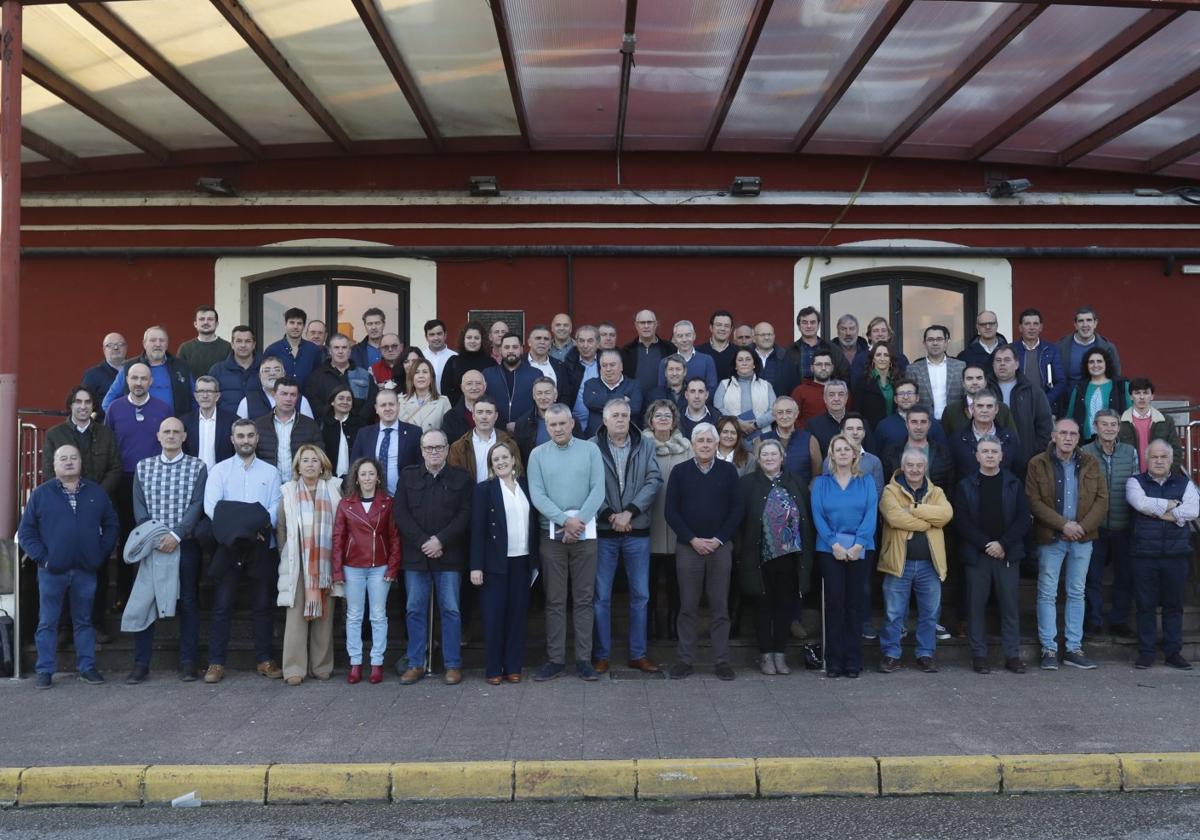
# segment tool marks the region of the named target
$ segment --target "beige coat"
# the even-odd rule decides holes
[[[302,588],[302,565],[300,555],[300,520],[295,481],[284,484],[281,493],[281,503],[277,521],[277,544],[280,555],[277,586],[277,605],[290,608],[295,604],[298,589]],[[341,480],[336,478],[322,480],[331,496],[332,510],[329,522],[331,533],[340,497]],[[329,538],[332,544],[332,532]]]

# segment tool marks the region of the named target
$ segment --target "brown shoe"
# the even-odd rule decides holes
[[[454,668],[448,668],[444,675],[444,682],[448,685],[456,685],[462,682],[463,677],[460,669]]]
[[[223,678],[225,673],[225,669],[223,665],[215,664],[210,664],[204,675],[203,681],[207,684],[215,684],[220,682]]]
[[[282,679],[283,672],[279,665],[272,660],[266,660],[257,664],[256,669],[258,674],[271,679]]]
[[[604,674],[608,672],[610,668],[610,663],[608,659],[599,659],[593,661],[592,664],[593,668],[597,674]]]
[[[403,685],[410,685],[415,683],[422,679],[425,675],[425,668],[409,668],[401,674],[400,683]]]
[[[485,682],[490,685],[495,686],[500,685],[502,681],[502,677],[498,676],[491,676],[485,678]]]
[[[628,662],[629,667],[646,673],[660,673],[660,667],[647,657],[643,656]]]
[[[522,675],[518,673],[513,674],[509,674],[504,678],[510,683],[519,683],[522,679]]]
[[[297,676],[291,676],[284,680],[285,684],[289,686],[299,686],[303,681],[303,677]]]

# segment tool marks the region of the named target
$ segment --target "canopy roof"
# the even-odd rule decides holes
[[[992,161],[1200,177],[1200,0],[1071,0],[1067,2],[968,2],[964,0],[488,0],[120,0],[70,3],[26,0],[24,13],[23,156],[29,174],[195,161],[441,151],[607,149],[643,150],[795,152]],[[622,134],[623,35],[636,35]]]

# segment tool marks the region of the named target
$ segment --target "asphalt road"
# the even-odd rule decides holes
[[[633,838],[644,840],[717,837],[738,840],[761,838],[904,838],[908,840],[979,840],[1010,837],[1025,840],[1124,838],[1131,840],[1190,840],[1200,837],[1200,793],[1150,793],[857,799],[822,799],[669,803],[619,802],[343,806],[217,807],[182,810],[160,809],[49,809],[0,811],[0,836],[6,840],[65,839],[112,840],[225,840],[384,840],[457,840],[501,840]]]

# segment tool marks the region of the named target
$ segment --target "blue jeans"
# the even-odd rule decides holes
[[[883,589],[886,612],[886,620],[880,632],[881,653],[885,656],[899,659],[901,655],[901,639],[907,619],[910,597],[915,594],[917,604],[916,657],[933,657],[936,646],[936,627],[941,605],[941,582],[931,561],[925,560],[906,560],[902,576],[884,574]]]
[[[1037,617],[1039,641],[1043,650],[1057,652],[1057,615],[1056,602],[1060,577],[1065,560],[1066,568],[1066,601],[1064,611],[1064,632],[1067,652],[1082,649],[1085,586],[1092,553],[1092,542],[1073,542],[1058,540],[1052,544],[1038,546],[1039,573],[1037,587]]]
[[[180,631],[180,666],[194,666],[197,660],[199,621],[198,594],[198,581],[200,558],[200,547],[194,540],[188,539],[179,544],[179,598],[177,612]],[[134,664],[149,667],[151,661],[156,621],[134,636],[135,645]]]
[[[593,659],[608,659],[611,655],[611,593],[618,564],[623,557],[630,595],[629,616],[629,659],[634,660],[646,656],[647,612],[649,593],[650,539],[646,536],[617,536],[599,538],[595,591],[593,600],[595,631],[593,641]]]
[[[365,602],[369,599],[372,645],[370,653],[370,664],[377,667],[383,664],[387,641],[388,624],[386,606],[390,583],[384,580],[388,566],[378,566],[370,568],[343,566],[346,609],[346,648],[351,665],[362,665],[362,626]]]
[[[1102,624],[1104,619],[1102,582],[1105,568],[1110,562],[1113,567],[1113,580],[1111,588],[1111,609],[1108,620],[1114,624],[1128,623],[1134,596],[1133,566],[1129,555],[1130,533],[1129,528],[1115,531],[1101,528],[1098,539],[1094,541],[1086,587],[1086,620],[1088,624]]]
[[[424,668],[428,639],[427,627],[431,590],[435,587],[441,619],[444,668],[461,669],[461,618],[459,608],[460,573],[456,571],[427,572],[423,571],[405,571],[405,579],[407,592],[406,621],[408,634],[407,663],[409,668]]]
[[[95,571],[74,570],[58,573],[39,568],[38,573],[39,599],[39,618],[35,636],[37,652],[36,673],[54,674],[56,667],[57,628],[64,601],[69,601],[73,623],[77,668],[80,674],[95,669],[95,633],[92,621],[92,607],[96,592],[97,580]]]

